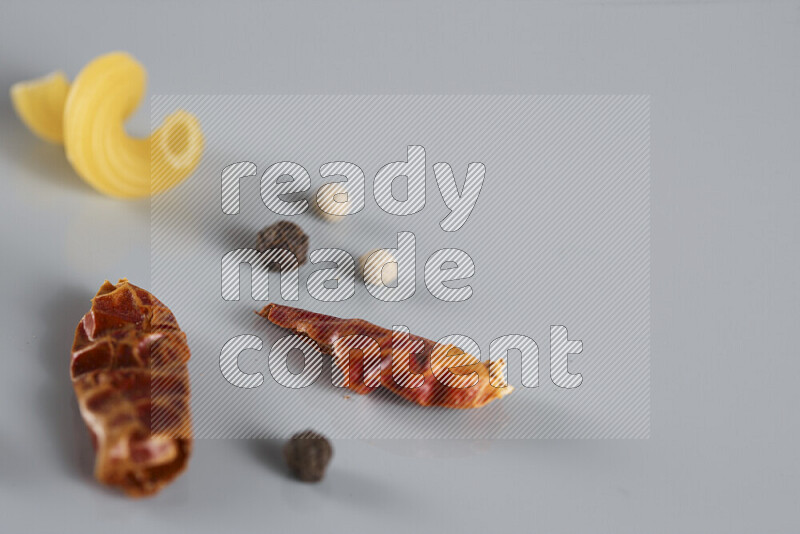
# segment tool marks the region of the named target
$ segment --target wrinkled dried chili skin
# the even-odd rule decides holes
[[[433,374],[430,363],[431,355],[437,345],[434,341],[410,334],[409,339],[412,344],[422,347],[420,351],[410,357],[410,371],[423,377],[422,385],[412,388],[397,384],[392,375],[392,330],[378,326],[361,319],[344,319],[277,304],[270,304],[256,313],[278,326],[306,336],[315,342],[323,353],[333,355],[335,339],[353,335],[365,335],[376,341],[380,347],[381,373],[381,385],[397,395],[422,406],[434,406],[463,409],[479,408],[512,392],[512,386],[495,387],[491,384],[489,364],[479,362],[468,367],[479,376],[478,382],[473,387],[453,388],[442,384]],[[347,358],[347,367],[341,370],[349,375],[348,388],[359,394],[371,393],[375,389],[365,385],[365,365],[363,354],[353,350]],[[344,359],[335,358],[335,366]]]
[[[82,416],[90,432],[96,452],[94,476],[102,483],[119,487],[130,496],[139,497],[155,494],[186,468],[192,445],[189,403],[190,394],[187,364],[190,354],[186,339],[171,311],[151,294],[123,279],[115,285],[106,281],[92,301],[92,308],[78,324],[72,349],[71,377]]]

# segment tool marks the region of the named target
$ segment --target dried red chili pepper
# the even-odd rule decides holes
[[[81,414],[90,432],[96,452],[94,475],[100,482],[122,488],[129,496],[140,497],[156,493],[185,469],[192,445],[189,399],[190,394],[187,364],[190,354],[186,339],[171,311],[150,293],[122,279],[115,285],[106,280],[92,301],[92,308],[82,319],[77,327],[72,350],[71,375]]]
[[[361,319],[343,319],[277,304],[270,304],[256,313],[277,325],[308,337],[316,343],[322,352],[334,356],[334,364],[349,377],[347,387],[360,394],[368,393],[377,389],[367,384],[372,365],[364,356],[367,351],[355,350],[340,341],[350,336],[367,336],[378,344],[380,353],[377,357],[380,362],[380,384],[399,396],[423,406],[439,406],[451,408],[477,408],[506,395],[514,389],[502,379],[506,363],[504,359],[491,362],[482,362],[469,354],[461,354],[452,358],[447,358],[434,341],[422,337],[409,334],[403,345],[409,349],[392,352],[392,330],[380,327]],[[421,377],[419,386],[413,387],[399,383],[392,373],[392,367],[405,352],[409,372]],[[451,387],[438,378],[442,376],[439,372],[444,367],[449,367],[454,374],[466,377],[473,376],[473,384],[468,387]],[[432,365],[432,354],[438,354],[437,363]]]

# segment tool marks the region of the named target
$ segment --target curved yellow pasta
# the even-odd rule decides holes
[[[63,112],[70,86],[67,78],[62,72],[58,71],[41,78],[15,84],[10,89],[12,104],[16,112],[25,125],[35,134],[42,139],[52,143],[63,144]]]
[[[11,89],[12,102],[17,113],[28,128],[41,138],[56,143],[64,143],[67,157],[77,173],[94,188],[109,195],[127,198],[142,197],[169,189],[184,180],[198,166],[204,147],[204,139],[198,120],[186,111],[173,112],[150,137],[141,139],[128,136],[123,123],[136,109],[144,94],[146,75],[144,68],[131,55],[121,52],[113,52],[97,58],[84,67],[71,86],[63,73],[57,72],[43,78],[16,84]]]
[[[168,116],[162,125],[149,138],[139,139],[128,136],[124,128],[124,121],[135,111],[144,93],[146,74],[142,66],[130,55],[120,52],[114,52],[97,58],[84,67],[75,80],[66,102],[64,113],[64,133],[67,158],[80,176],[95,188],[107,194],[120,197],[139,197],[163,191],[181,182],[196,168],[203,151],[204,140],[198,120],[188,112],[178,111]]]

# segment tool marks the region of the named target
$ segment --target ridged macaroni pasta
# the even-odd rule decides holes
[[[142,197],[169,189],[184,180],[198,166],[204,147],[204,139],[198,120],[186,111],[177,111],[168,116],[162,125],[147,138],[132,138],[125,132],[124,122],[136,109],[144,94],[147,74],[141,64],[127,53],[114,52],[96,58],[83,68],[71,86],[63,73],[58,72],[43,78],[14,85],[11,90],[13,104],[21,119],[31,131],[47,141],[64,144],[67,157],[76,172],[88,183],[105,194],[126,198]]]

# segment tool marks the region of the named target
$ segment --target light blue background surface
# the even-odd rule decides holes
[[[1,328],[5,366],[0,380],[0,523],[7,532],[174,532],[265,531],[288,532],[432,531],[473,532],[797,532],[796,503],[800,502],[796,376],[800,370],[794,340],[800,300],[797,265],[800,86],[800,7],[797,2],[588,2],[308,3],[228,2],[220,8],[186,2],[5,2],[0,17],[0,150],[3,308]],[[596,93],[652,94],[652,438],[642,441],[391,442],[338,441],[329,477],[318,487],[287,480],[271,442],[199,441],[189,471],[154,500],[132,502],[99,487],[89,478],[91,453],[67,376],[68,350],[75,325],[102,278],[126,276],[148,286],[148,203],[122,203],[95,195],[74,176],[59,149],[39,144],[15,119],[6,96],[9,84],[62,67],[72,77],[89,58],[112,49],[129,50],[149,68],[151,94],[190,93]],[[141,110],[132,129],[147,127],[147,111]]]

